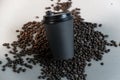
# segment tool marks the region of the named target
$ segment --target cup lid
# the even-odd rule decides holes
[[[54,13],[50,11],[46,12],[46,15],[44,17],[44,22],[47,23],[51,24],[59,22],[61,22],[69,20],[73,18],[71,13],[69,12],[66,13],[62,12]]]

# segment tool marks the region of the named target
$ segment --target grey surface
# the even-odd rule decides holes
[[[22,25],[23,24],[31,20],[31,21],[36,19],[34,18],[37,14],[42,20],[43,11],[44,13],[44,8],[46,5],[51,3],[50,0],[1,0],[0,1],[0,59],[5,60],[3,55],[8,52],[7,51],[4,47],[1,46],[3,42],[11,42],[14,40],[16,40],[16,34],[15,30],[20,28]],[[73,7],[78,7],[78,5],[81,9],[82,18],[83,17],[84,17],[86,21],[93,22],[102,23],[104,27],[100,28],[101,31],[110,35],[109,38],[109,39],[113,39],[117,41],[118,43],[120,40],[120,0],[73,0],[74,2],[72,3],[74,3]],[[110,54],[105,54],[103,60],[105,64],[104,66],[100,66],[99,62],[92,61],[92,66],[90,67],[86,67],[86,72],[88,75],[87,80],[120,80],[120,48],[115,48],[111,47],[112,50],[111,50]],[[28,72],[19,75],[14,73],[10,70],[9,70],[6,72],[4,72],[0,71],[0,80],[37,80],[37,77],[40,72],[39,71],[39,67],[37,66],[32,70],[28,70]],[[37,19],[38,21],[41,19]],[[48,1],[48,3],[46,2]],[[112,2],[112,6],[111,4]]]

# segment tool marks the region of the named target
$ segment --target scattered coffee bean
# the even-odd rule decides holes
[[[69,0],[67,1],[71,1],[73,0]]]
[[[46,10],[51,9],[51,7],[47,7],[45,8]]]
[[[57,80],[61,80],[62,77],[66,77],[69,80],[86,80],[86,78],[87,74],[83,74],[85,73],[85,68],[86,66],[90,66],[93,64],[89,63],[87,65],[87,62],[91,62],[92,59],[96,61],[98,61],[102,60],[104,54],[110,52],[110,49],[105,48],[108,46],[112,46],[116,48],[117,44],[113,39],[113,41],[109,41],[105,39],[109,37],[109,36],[99,31],[95,30],[95,28],[103,26],[100,24],[89,22],[84,21],[80,14],[80,8],[76,8],[71,10],[68,9],[71,8],[72,4],[71,0],[69,0],[66,2],[62,2],[59,0],[58,0],[56,5],[52,4],[52,8],[50,7],[48,8],[53,9],[54,12],[48,11],[47,13],[49,14],[54,13],[58,14],[60,10],[63,12],[69,12],[73,15],[74,25],[74,53],[75,51],[74,56],[72,59],[66,60],[55,60],[53,57],[46,35],[45,24],[44,25],[43,21],[39,22],[35,21],[29,22],[25,24],[22,26],[22,30],[17,30],[15,31],[20,33],[17,36],[18,40],[17,41],[13,41],[10,45],[10,49],[9,53],[14,56],[12,60],[8,55],[5,54],[5,55],[7,62],[6,64],[2,66],[2,71],[5,71],[6,68],[12,68],[12,71],[16,73],[24,72],[28,70],[26,69],[31,69],[37,64],[38,64],[43,67],[42,68],[41,70],[42,74],[38,74],[41,75],[37,78],[40,79]],[[3,46],[7,46],[10,44],[8,43],[4,43]],[[18,51],[18,49],[19,48],[22,50]],[[104,65],[103,61],[101,64],[102,65]],[[22,67],[18,67],[19,64]],[[32,58],[29,57],[33,56],[32,57]],[[26,58],[26,60],[23,59]],[[52,1],[54,0],[50,0]]]
[[[4,43],[3,46],[4,46],[8,49],[10,49],[10,47],[9,43]]]
[[[16,32],[19,32],[19,30],[16,30]]]
[[[2,63],[2,61],[0,61],[0,66]]]
[[[8,54],[5,54],[5,57],[8,57]]]
[[[26,72],[26,69],[22,69],[23,72]]]
[[[54,7],[54,4],[51,4],[52,7]]]
[[[59,3],[61,0],[58,0]]]
[[[5,71],[5,69],[2,69],[2,71]]]
[[[8,43],[4,43],[3,46],[8,46],[10,44]]]
[[[99,64],[104,65],[104,63],[102,62]]]
[[[41,79],[43,77],[39,76],[38,75],[38,79]]]
[[[88,66],[91,66],[93,64],[89,63]]]
[[[120,42],[119,45],[120,47]]]
[[[97,25],[100,27],[102,27],[102,24]]]
[[[37,19],[39,19],[39,16],[34,17]]]

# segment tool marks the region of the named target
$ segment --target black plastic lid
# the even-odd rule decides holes
[[[58,22],[62,22],[73,19],[72,14],[67,12],[68,13],[62,13],[64,12],[57,13],[47,12],[45,16],[44,17],[44,23],[49,24],[53,24]]]

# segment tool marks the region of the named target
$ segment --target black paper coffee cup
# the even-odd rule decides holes
[[[57,14],[51,13],[44,16],[44,20],[47,36],[47,40],[48,38],[49,45],[54,56],[54,58],[59,59],[69,59],[73,57],[74,53],[74,41],[73,37],[74,39],[73,34],[73,18],[71,14],[69,13],[59,13]]]

